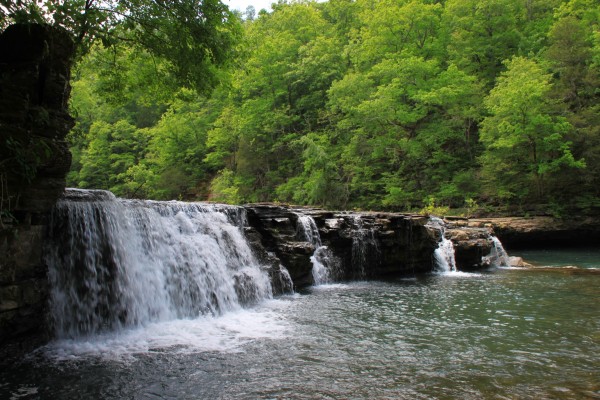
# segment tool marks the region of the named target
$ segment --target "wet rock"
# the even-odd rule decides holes
[[[0,344],[14,337],[44,331],[45,318],[44,311],[47,300],[47,284],[46,267],[42,258],[43,237],[50,211],[65,188],[65,178],[71,163],[71,157],[65,138],[75,122],[68,112],[68,102],[70,94],[70,72],[74,51],[74,44],[65,30],[47,25],[27,24],[17,24],[8,27],[0,36],[0,160],[7,160],[0,167],[3,183],[3,206],[9,208],[2,210],[4,215],[12,215],[0,223]]]
[[[470,228],[463,225],[457,226],[452,222],[448,221],[448,228],[446,232],[446,237],[453,242],[455,253],[456,266],[458,270],[467,271],[480,269],[486,266],[483,258],[491,253],[493,246],[493,241],[491,237],[490,230],[486,228]]]
[[[529,268],[533,267],[533,265],[529,263],[528,263],[521,257],[512,256],[510,257],[509,258],[509,266],[512,267],[525,268]]]
[[[426,227],[427,217],[419,215],[388,213],[333,212],[313,209],[308,210],[276,205],[246,205],[249,223],[259,235],[261,243],[267,251],[273,253],[289,271],[296,288],[312,284],[312,263],[310,259],[315,250],[315,245],[305,241],[304,235],[299,232],[298,221],[299,213],[312,216],[319,232],[322,245],[327,247],[335,261],[340,267],[336,272],[337,280],[376,278],[427,272],[432,270],[432,255],[437,245],[438,237]]]
[[[254,232],[255,249],[259,247],[264,250],[258,250],[259,253],[269,254],[278,261],[270,261],[275,264],[279,263],[287,269],[293,282],[296,287],[302,287],[312,284],[312,265],[310,257],[314,251],[314,247],[311,243],[299,241],[297,225],[298,216],[288,208],[275,205],[254,204],[246,206],[248,221]]]

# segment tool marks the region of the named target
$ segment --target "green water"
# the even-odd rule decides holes
[[[499,270],[488,273],[451,276],[426,276],[413,279],[384,282],[360,282],[317,287],[303,293],[266,302],[255,309],[244,311],[248,317],[231,322],[228,316],[211,320],[216,330],[190,339],[190,344],[169,345],[166,341],[151,342],[151,337],[173,335],[166,327],[146,329],[132,338],[88,338],[75,343],[56,343],[0,373],[0,398],[33,399],[444,399],[600,399],[600,275],[592,270],[576,274],[559,269],[555,271]],[[163,343],[140,348],[141,336],[147,343]],[[255,334],[258,326],[269,334]],[[209,348],[212,340],[221,347]],[[198,326],[209,323],[200,319]]]
[[[600,269],[600,248],[585,247],[581,248],[565,248],[545,249],[523,250],[514,251],[509,254],[521,257],[526,261],[536,266],[545,266],[558,267],[575,266],[588,269],[593,268]]]

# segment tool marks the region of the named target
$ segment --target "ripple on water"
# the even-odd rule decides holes
[[[494,273],[457,279],[437,275],[396,282],[363,282],[312,288],[306,293],[268,302],[258,308],[217,318],[175,322],[169,326],[150,326],[145,330],[126,333],[122,338],[100,338],[87,349],[78,352],[68,345],[54,345],[79,358],[74,361],[26,361],[0,376],[0,397],[9,398],[21,388],[36,387],[40,398],[212,398],[216,399],[295,398],[358,398],[435,399],[528,398],[576,399],[599,397],[600,343],[600,277],[596,275],[570,275],[532,271],[499,270]],[[129,354],[127,360],[102,354]]]

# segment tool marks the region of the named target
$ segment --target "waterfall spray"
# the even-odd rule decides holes
[[[492,241],[492,248],[490,254],[484,258],[488,264],[494,267],[510,267],[510,258],[508,254],[503,247],[503,246],[499,239],[495,236],[491,234],[490,238]]]
[[[454,246],[451,240],[447,239],[445,236],[445,223],[439,218],[435,217],[431,217],[427,225],[428,226],[439,231],[441,238],[438,244],[438,248],[434,251],[434,255],[437,271],[443,273],[456,271],[455,253]]]
[[[242,208],[195,203],[142,201],[117,199],[110,192],[98,191],[70,190],[65,198],[58,203],[52,215],[50,239],[46,254],[51,288],[51,310],[56,338],[71,338],[98,332],[145,325],[149,323],[210,315],[219,315],[273,296],[267,270],[257,262],[241,230],[245,215]]]
[[[312,264],[312,273],[314,284],[319,285],[329,283],[333,280],[333,273],[332,268],[335,264],[331,253],[327,247],[322,245],[320,235],[314,219],[310,216],[298,214],[298,232],[304,239],[312,244],[315,249],[313,254],[310,259]]]

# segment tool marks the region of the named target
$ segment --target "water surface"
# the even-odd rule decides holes
[[[600,269],[600,248],[584,247],[579,248],[565,248],[543,249],[530,249],[516,250],[510,254],[521,257],[526,261],[536,266],[562,267],[573,266],[589,269],[590,268]]]
[[[303,399],[374,398],[413,399],[579,399],[600,398],[600,275],[540,271],[498,270],[491,273],[429,276],[388,282],[362,282],[318,286],[303,293],[264,302],[259,307],[222,316],[155,325],[111,336],[91,337],[86,340],[57,342],[0,374],[0,398],[95,399],[129,398],[134,399]]]

